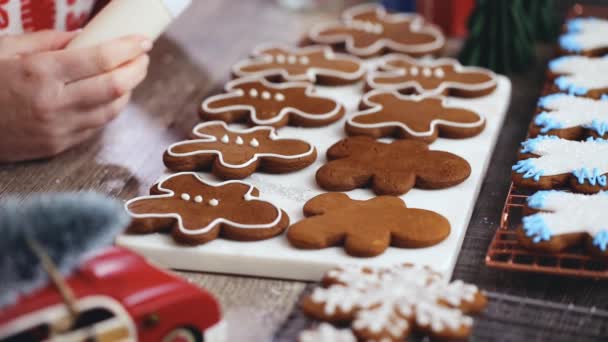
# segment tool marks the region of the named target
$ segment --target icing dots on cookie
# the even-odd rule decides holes
[[[554,75],[559,75],[554,81],[555,85],[562,91],[575,95],[586,95],[591,91],[601,91],[608,88],[608,57],[563,56],[553,60],[549,64],[549,69]]]
[[[537,125],[541,127],[540,132],[544,134],[557,129],[565,129],[575,127],[582,127],[593,131],[601,137],[608,132],[608,101],[579,97],[569,94],[552,94],[541,98],[539,101],[539,107],[544,111],[537,115],[533,122]]]
[[[231,179],[247,177],[260,168],[266,172],[278,172],[282,173],[295,171],[306,167],[316,160],[316,151],[313,145],[301,140],[296,139],[278,138],[273,127],[256,127],[248,129],[240,129],[230,128],[224,121],[211,121],[197,125],[192,132],[193,139],[175,143],[168,148],[163,158],[166,166],[170,169],[177,171],[205,171],[210,169],[213,173],[222,178]],[[265,163],[264,160],[271,160],[271,163]]]
[[[608,20],[599,18],[589,17],[587,18],[578,18],[570,19],[567,23],[567,33],[561,36],[559,40],[560,47],[566,51],[576,53],[582,53],[588,51],[599,50],[608,48],[608,35],[605,33],[608,32]]]

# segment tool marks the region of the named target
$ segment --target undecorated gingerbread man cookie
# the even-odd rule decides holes
[[[533,121],[534,123],[531,128],[530,133],[532,137],[542,134],[549,134],[558,136],[565,139],[574,140],[580,139],[589,136],[604,137],[608,131],[608,100],[599,100],[575,96],[571,94],[557,93],[542,97],[539,101],[538,105],[540,112]]]
[[[316,149],[310,144],[302,140],[278,138],[274,128],[260,126],[243,130],[230,128],[223,121],[211,121],[197,125],[193,130],[194,139],[175,143],[168,148],[164,155],[164,163],[170,169],[177,171],[203,171],[211,169],[214,174],[221,178],[228,179],[241,179],[249,176],[257,170],[273,173],[283,173],[292,172],[307,167],[316,160]]]
[[[554,85],[557,90],[575,95],[589,97],[599,99],[603,94],[608,93],[608,57],[565,56],[552,60],[549,64],[549,78],[554,80]]]
[[[321,167],[316,174],[317,183],[324,189],[334,191],[348,191],[361,187],[371,187],[376,194],[383,195],[402,195],[414,187],[429,189],[438,189],[450,187],[459,184],[469,177],[471,170],[469,163],[462,158],[449,152],[429,150],[428,145],[424,142],[409,140],[395,141],[389,144],[379,142],[369,137],[360,136],[343,139],[328,149],[327,154],[328,163]]]
[[[403,139],[415,139],[424,141],[428,143],[433,142],[438,136],[455,139],[472,137],[482,132],[485,126],[485,118],[471,110],[450,105],[447,98],[442,96],[431,96],[403,95],[396,91],[384,90],[373,90],[364,95],[360,105],[362,110],[349,117],[345,124],[346,132],[350,135],[366,135],[378,138],[391,136]]]
[[[567,25],[567,33],[561,36],[559,40],[559,44],[562,51],[566,53],[574,53],[589,56],[600,56],[608,53],[608,35],[605,33],[608,32],[608,19],[589,17],[580,17],[568,20]]]
[[[306,203],[303,211],[306,218],[296,223],[289,228],[287,235],[288,240],[294,247],[304,249],[321,249],[329,247],[344,245],[345,252],[350,255],[358,257],[373,257],[381,254],[390,246],[405,248],[416,248],[433,246],[444,240],[450,234],[450,224],[446,218],[437,213],[428,210],[407,208],[405,204],[399,197],[387,196],[380,196],[365,201],[353,200],[343,193],[326,193],[313,198]]]
[[[584,245],[594,254],[608,257],[608,232],[606,208],[608,208],[608,192],[601,192],[592,195],[578,194],[553,190],[551,191],[539,191],[527,198],[527,211],[536,212],[523,218],[522,230],[519,235],[520,239],[529,248],[552,252],[560,252],[570,247]]]
[[[378,66],[379,70],[368,73],[366,85],[368,89],[378,89],[397,90],[404,94],[437,95],[447,95],[465,97],[477,97],[489,94],[497,88],[497,77],[491,70],[475,67],[464,67],[455,59],[444,58],[435,60],[419,60],[400,54],[391,54],[382,58]]]
[[[312,46],[297,48],[288,47],[281,44],[267,44],[256,47],[250,59],[244,60],[236,64],[233,68],[233,75],[237,77],[256,75],[262,75],[272,80],[281,81],[307,81],[313,83],[325,85],[339,85],[355,83],[362,79],[365,73],[362,61],[353,56],[336,53],[328,46]]]
[[[227,239],[243,241],[251,241],[271,238],[282,233],[289,224],[289,216],[274,205],[258,198],[259,191],[250,184],[239,181],[229,181],[213,185],[206,182],[195,173],[184,172],[171,175],[154,186],[150,191],[151,195],[139,197],[128,201],[125,205],[126,210],[134,220],[128,230],[132,233],[154,233],[168,230],[177,242],[190,245],[206,243],[220,236]]]
[[[572,141],[553,136],[539,135],[541,136],[523,141],[520,153],[520,160],[512,167],[513,171],[512,176],[515,185],[530,188],[547,190],[562,187],[568,187],[577,192],[594,193],[608,188],[606,177],[608,170],[608,140],[590,137],[585,141]]]
[[[413,56],[434,55],[439,53],[445,45],[445,37],[438,27],[425,21],[423,17],[417,14],[405,13],[388,13],[383,6],[373,4],[364,4],[347,9],[342,16],[342,21],[326,24],[320,24],[313,27],[308,36],[308,40],[313,43],[331,45],[335,48],[344,48],[346,52],[361,57],[370,57],[392,52],[408,54]]]
[[[277,128],[285,126],[289,124],[293,126],[315,127],[324,126],[339,120],[344,114],[345,110],[343,106],[331,98],[315,95],[312,84],[299,82],[290,82],[277,84],[269,82],[263,76],[252,76],[234,80],[227,83],[224,94],[215,95],[205,100],[202,105],[201,118],[205,120],[221,120],[228,123],[239,122],[246,122],[252,125],[258,125],[271,126]]]
[[[471,335],[474,320],[466,313],[479,313],[486,307],[487,300],[483,293],[474,285],[457,280],[450,282],[428,268],[407,264],[390,267],[364,267],[350,266],[331,270],[323,277],[323,287],[315,288],[311,295],[304,298],[301,305],[304,312],[313,318],[334,323],[348,324],[359,341],[384,341],[391,342],[406,341],[411,332],[430,336],[434,340],[464,340]]]

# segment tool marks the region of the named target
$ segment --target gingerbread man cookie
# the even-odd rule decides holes
[[[568,20],[567,25],[567,33],[561,36],[559,40],[559,44],[562,51],[566,53],[572,53],[590,56],[601,56],[608,53],[608,35],[605,33],[608,32],[608,19],[589,17],[580,17]]]
[[[344,107],[333,99],[314,94],[314,88],[310,83],[292,82],[277,84],[272,83],[260,76],[251,76],[234,80],[228,83],[225,89],[226,93],[213,96],[205,100],[202,105],[201,118],[205,120],[221,120],[228,123],[239,122],[247,122],[252,125],[263,125],[278,128],[289,124],[295,126],[314,127],[325,126],[338,120],[343,116],[345,111]]]
[[[601,192],[592,195],[578,194],[567,192],[551,190],[552,191],[539,191],[527,198],[526,211],[534,213],[523,218],[522,229],[519,233],[519,238],[526,247],[549,252],[559,252],[574,246],[586,245],[589,251],[595,255],[608,256],[608,233],[606,208],[608,208],[608,192]]]
[[[462,158],[452,153],[441,151],[431,151],[425,142],[409,140],[396,141],[389,144],[378,142],[369,137],[360,136],[343,139],[327,150],[328,163],[321,167],[316,174],[317,183],[324,189],[334,191],[348,191],[361,187],[371,187],[377,195],[401,195],[408,192],[413,187],[428,189],[440,189],[449,187],[459,184],[468,178],[471,172],[470,164]]]
[[[577,140],[588,136],[603,137],[608,133],[608,100],[604,99],[602,100],[580,97],[571,94],[557,93],[542,97],[538,102],[538,106],[540,111],[533,121],[533,124],[530,131],[530,135],[534,137],[540,134],[545,134],[549,133],[570,140]]]
[[[553,80],[555,90],[569,93],[575,95],[589,97],[599,99],[603,94],[608,93],[608,57],[595,57],[595,58],[583,56],[564,56],[553,60],[549,64],[549,78]]]
[[[497,77],[491,70],[475,67],[464,67],[455,59],[444,58],[435,60],[419,60],[400,54],[391,54],[382,58],[379,64],[379,70],[368,74],[366,81],[367,89],[376,89],[397,90],[404,94],[437,95],[447,95],[465,97],[477,97],[489,94],[497,88]]]
[[[313,27],[308,36],[308,40],[313,43],[331,45],[335,48],[344,48],[347,53],[366,58],[380,55],[390,52],[395,52],[407,54],[414,56],[435,55],[441,51],[445,44],[445,37],[438,27],[425,21],[423,17],[417,14],[405,13],[387,13],[383,6],[373,4],[363,4],[346,10],[343,14],[341,22],[317,25]]]
[[[355,83],[362,79],[365,73],[362,61],[355,57],[349,55],[336,53],[328,46],[313,46],[297,48],[292,48],[278,44],[267,44],[256,47],[250,59],[241,61],[234,66],[232,70],[234,76],[241,77],[255,75],[262,75],[270,79],[278,81],[307,81],[313,83],[327,85],[341,85]]]
[[[541,136],[523,141],[520,153],[520,160],[512,167],[513,171],[512,175],[513,181],[516,185],[529,188],[549,190],[560,187],[568,187],[577,192],[594,193],[608,188],[606,177],[608,170],[608,140],[590,137],[585,141],[572,141],[553,136],[539,135]]]
[[[323,287],[315,288],[311,295],[304,298],[301,305],[304,312],[315,319],[343,324],[347,322],[359,341],[405,341],[412,332],[427,335],[433,340],[464,340],[472,334],[473,319],[466,313],[479,313],[487,306],[487,299],[476,286],[457,280],[450,282],[428,268],[407,264],[390,267],[366,267],[348,266],[329,271],[323,278]]]
[[[326,193],[314,197],[305,204],[303,212],[306,218],[296,223],[289,228],[287,235],[288,240],[294,247],[304,249],[321,249],[334,246],[344,245],[345,250],[349,255],[359,257],[373,257],[381,254],[390,246],[405,248],[416,248],[433,246],[444,240],[450,234],[450,224],[446,218],[437,213],[428,210],[407,208],[405,204],[400,198],[391,196],[380,196],[365,201],[353,200],[343,193]]]
[[[346,132],[350,135],[367,135],[376,138],[392,136],[403,139],[418,139],[429,143],[434,141],[438,136],[457,139],[471,137],[481,133],[485,126],[485,118],[471,110],[459,107],[451,106],[448,99],[442,96],[431,96],[403,95],[396,91],[384,90],[373,90],[364,95],[360,105],[363,110],[352,115],[346,122]]]
[[[292,172],[307,167],[316,160],[316,149],[310,144],[302,140],[278,138],[274,128],[261,126],[243,130],[229,128],[224,121],[211,121],[197,125],[193,130],[194,139],[173,144],[167,150],[164,155],[164,163],[170,169],[178,171],[199,171],[211,169],[216,176],[226,179],[241,179],[249,176],[258,169],[271,173],[283,173]]]
[[[251,241],[271,238],[282,233],[289,224],[289,216],[274,205],[258,198],[259,191],[250,184],[239,181],[229,181],[213,185],[206,182],[193,172],[185,172],[171,175],[154,186],[150,191],[151,195],[139,197],[128,201],[124,206],[133,219],[129,232],[134,233],[151,233],[169,230],[177,242],[190,245],[203,244],[220,236],[227,239],[243,241]]]

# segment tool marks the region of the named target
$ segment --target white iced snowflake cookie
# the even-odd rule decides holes
[[[351,321],[351,328],[359,340],[394,341],[402,341],[414,330],[425,333],[432,337],[455,338],[465,338],[470,335],[473,321],[465,312],[479,312],[486,306],[486,300],[476,286],[457,281],[449,283],[439,275],[426,268],[408,264],[382,268],[374,268],[350,266],[330,271],[325,277],[323,283],[329,285],[325,288],[316,288],[310,296],[304,299],[302,306],[304,312],[318,319],[329,321]]]
[[[564,56],[553,60],[549,64],[549,71],[551,76],[555,77],[554,82],[555,86],[561,91],[575,95],[595,98],[599,99],[604,93],[608,92],[608,57],[595,57],[597,58],[582,56]]]
[[[568,192],[552,190],[553,191],[539,191],[527,198],[527,207],[537,212],[523,218],[522,229],[528,246],[550,251],[560,251],[587,242],[588,247],[597,254],[608,255],[608,215],[606,209],[608,205],[608,192],[601,192],[592,195],[578,194]]]
[[[513,166],[513,180],[516,185],[526,187],[540,189],[552,189],[567,186],[578,192],[594,193],[607,187],[606,173],[608,173],[608,141],[603,139],[589,137],[586,141],[572,141],[553,136],[539,135],[541,136],[524,141],[520,152],[524,157]]]
[[[563,138],[571,140],[582,138],[591,134],[596,136],[603,137],[608,131],[608,100],[604,99],[600,100],[575,96],[571,94],[558,93],[545,96],[541,98],[538,103],[538,107],[542,110],[534,119],[534,125],[531,135],[544,134],[556,135]]]
[[[560,47],[564,52],[588,55],[599,55],[608,50],[608,20],[606,19],[591,17],[581,17],[572,19],[567,22],[567,32],[560,37],[559,42]]]

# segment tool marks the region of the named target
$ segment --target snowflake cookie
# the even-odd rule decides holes
[[[532,214],[524,217],[520,239],[527,247],[552,252],[558,252],[573,246],[586,244],[588,249],[593,253],[608,256],[608,219],[605,214],[608,207],[608,192],[601,192],[590,195],[551,190],[552,191],[539,191],[527,198],[527,212],[535,212]]]
[[[608,19],[589,17],[580,17],[568,20],[567,25],[567,32],[559,38],[559,43],[561,50],[567,53],[573,53],[591,56],[600,56],[608,52]]]
[[[603,137],[608,133],[608,100],[604,99],[600,100],[575,96],[571,94],[558,93],[545,96],[539,100],[538,105],[540,112],[534,119],[530,134],[534,137],[540,134],[549,134],[558,136],[565,139],[574,140],[580,139],[588,136]]]
[[[467,313],[478,313],[486,307],[487,300],[477,287],[457,280],[450,283],[436,273],[425,267],[404,264],[391,267],[379,268],[349,266],[329,271],[323,279],[323,287],[315,288],[311,295],[305,298],[302,303],[303,311],[314,318],[335,323],[348,323],[359,341],[404,341],[411,332],[419,332],[438,339],[464,339],[471,335],[473,320]]]
[[[274,128],[260,126],[243,130],[231,128],[223,121],[211,121],[197,125],[193,130],[194,139],[180,142],[171,145],[164,154],[164,163],[169,169],[177,171],[201,171],[211,169],[216,176],[225,179],[241,179],[249,176],[258,169],[271,173],[285,173],[299,170],[308,166],[316,160],[316,149],[310,144],[302,140],[279,138],[276,134]]]
[[[289,216],[274,205],[258,198],[259,190],[249,184],[241,181],[229,181],[213,185],[206,182],[197,174],[192,172],[184,172],[169,176],[150,189],[151,195],[134,198],[125,203],[126,212],[134,219],[128,231],[132,233],[152,233],[169,230],[177,242],[192,245],[206,243],[220,236],[227,239],[245,241],[268,239],[282,233],[289,224]]]
[[[304,206],[303,211],[306,218],[296,223],[289,228],[287,238],[292,246],[303,249],[321,249],[333,246],[343,246],[347,254],[358,257],[373,257],[381,254],[390,246],[402,248],[417,248],[433,246],[447,238],[451,230],[449,221],[441,215],[429,210],[408,208],[400,197],[388,196],[381,196],[366,200],[353,200],[343,193],[326,193],[317,196],[308,201]]]
[[[262,75],[269,79],[280,81],[305,81],[317,84],[330,85],[339,85],[355,83],[361,80],[365,73],[365,69],[360,59],[346,54],[335,53],[329,46],[311,46],[298,48],[290,47],[280,44],[264,44],[255,48],[251,58],[237,63],[232,70],[234,77],[241,77],[255,75]]]
[[[397,90],[403,94],[437,95],[447,95],[465,97],[477,97],[489,94],[497,87],[497,75],[487,69],[475,67],[464,67],[456,59],[444,58],[433,60],[419,60],[400,54],[392,54],[384,57],[380,60],[378,70],[368,73],[366,80],[367,89],[378,89]]]
[[[608,93],[608,56],[602,57],[570,56],[564,56],[553,60],[549,64],[549,75],[554,81],[555,89],[575,95],[589,97],[599,99],[603,94]]]
[[[330,45],[336,48],[344,48],[347,53],[366,58],[392,52],[408,54],[413,56],[434,55],[439,53],[445,45],[445,37],[438,27],[425,21],[423,17],[417,14],[405,13],[388,13],[383,6],[375,4],[363,4],[348,9],[343,13],[341,22],[317,25],[313,27],[308,36],[308,40],[313,43]]]
[[[553,136],[539,135],[541,136],[523,141],[520,153],[520,159],[512,168],[513,172],[512,177],[515,185],[530,188],[547,190],[562,187],[569,187],[576,192],[593,193],[607,188],[606,174],[608,173],[608,140],[590,137],[585,141],[572,141]]]
[[[206,121],[211,120],[220,120],[228,123],[239,122],[246,122],[252,125],[270,126],[278,128],[288,125],[310,127],[324,126],[339,120],[344,114],[345,110],[343,106],[331,98],[316,95],[313,86],[309,83],[300,82],[272,83],[268,81],[262,76],[252,76],[234,80],[226,84],[225,93],[209,97],[202,103],[201,118]]]
[[[360,105],[361,110],[348,118],[345,128],[348,135],[365,135],[377,138],[391,136],[402,139],[415,139],[424,141],[428,143],[433,142],[438,136],[457,139],[471,137],[477,135],[483,131],[486,122],[484,117],[472,110],[451,105],[447,97],[439,96],[404,95],[394,90],[378,90],[371,91],[364,95]]]

